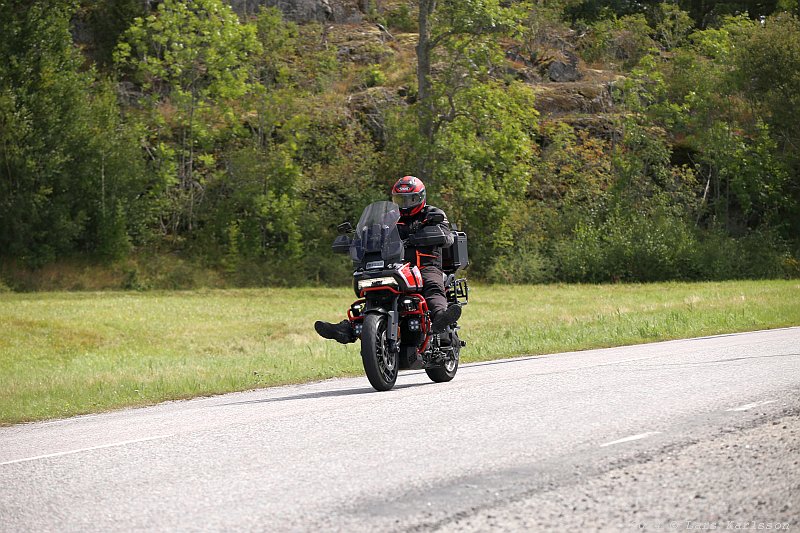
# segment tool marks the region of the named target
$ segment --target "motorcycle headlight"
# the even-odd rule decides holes
[[[357,287],[358,291],[368,288],[382,286],[392,286],[397,287],[398,285],[397,281],[392,277],[379,277],[377,278],[373,278],[361,280],[357,282]]]

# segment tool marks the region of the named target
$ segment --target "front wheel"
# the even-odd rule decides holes
[[[371,385],[378,391],[386,391],[391,389],[396,382],[398,371],[398,353],[389,350],[386,329],[387,320],[385,316],[378,314],[369,314],[364,319],[363,327],[361,335],[361,354],[365,372]]]

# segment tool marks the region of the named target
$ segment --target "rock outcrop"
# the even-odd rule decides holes
[[[361,9],[362,2],[355,0],[227,0],[236,13],[243,17],[255,14],[262,6],[271,7],[276,7],[282,11],[287,20],[300,23],[311,22],[357,23],[364,19],[364,14]]]
[[[337,47],[337,59],[342,62],[350,62],[362,65],[371,65],[380,63],[385,59],[395,54],[395,50],[391,46],[394,42],[393,38],[386,34],[375,24],[366,22],[361,24],[333,25],[328,29],[326,36],[327,44]]]
[[[557,115],[581,113],[586,114],[606,113],[611,111],[613,107],[611,84],[602,82],[565,82],[563,83],[545,83],[535,85],[536,95],[536,108],[540,113],[550,115]]]

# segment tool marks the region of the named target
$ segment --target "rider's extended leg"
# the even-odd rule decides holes
[[[344,320],[336,325],[328,322],[316,321],[314,327],[318,334],[324,338],[336,340],[338,342],[344,344],[355,342],[357,339],[348,320]]]

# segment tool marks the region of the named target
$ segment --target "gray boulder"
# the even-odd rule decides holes
[[[580,74],[575,66],[570,65],[561,61],[553,61],[548,68],[548,78],[554,82],[572,82],[580,79]]]
[[[548,78],[554,82],[572,82],[580,80],[583,76],[579,69],[579,61],[577,56],[570,52],[564,52],[564,60],[556,60],[550,63],[547,70]]]

